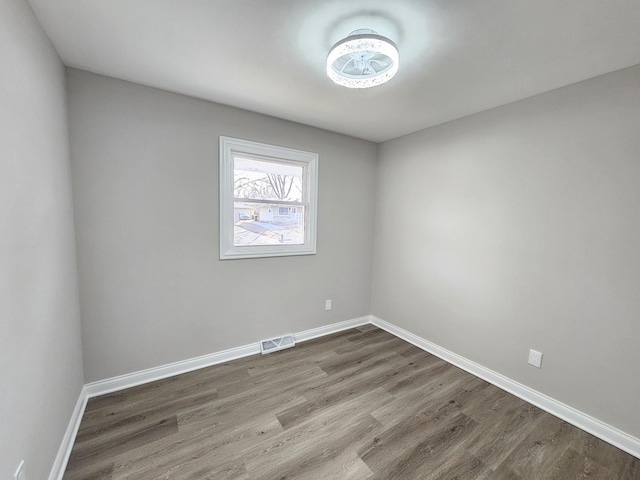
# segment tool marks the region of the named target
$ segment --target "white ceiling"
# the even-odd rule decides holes
[[[29,0],[65,65],[250,110],[370,140],[380,142],[585,79],[640,63],[640,0],[77,0]],[[390,83],[372,89],[352,90],[334,85],[325,75],[326,54],[331,45],[357,28],[371,28],[395,41],[400,49],[400,71]]]

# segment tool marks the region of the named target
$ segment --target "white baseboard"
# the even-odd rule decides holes
[[[640,440],[622,431],[550,397],[476,363],[377,317],[371,315],[371,323],[380,328],[488,382],[597,437],[640,459]]]
[[[364,325],[369,324],[371,319],[370,315],[365,316],[316,328],[293,334],[296,342],[302,342],[323,336]]]
[[[242,346],[164,365],[103,380],[92,382],[86,385],[86,393],[89,398],[109,393],[196,370],[202,368],[261,353],[260,342]],[[364,316],[353,319],[293,334],[296,342],[303,342],[308,340],[370,323],[370,316]]]
[[[259,343],[254,343],[222,351],[155,367],[110,378],[89,383],[86,386],[87,394],[88,398],[98,396],[136,386],[203,368],[260,353],[260,347]]]
[[[49,480],[62,480],[71,451],[74,443],[87,402],[86,387],[83,386],[69,422],[49,476]]]

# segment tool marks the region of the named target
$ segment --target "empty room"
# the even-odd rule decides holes
[[[13,480],[528,479],[640,479],[640,3],[636,0],[185,0],[1,0],[0,17],[0,478]]]

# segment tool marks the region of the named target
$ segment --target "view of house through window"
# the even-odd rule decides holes
[[[304,243],[304,231],[303,178],[304,170],[302,166],[235,156],[234,164],[234,246],[291,244],[300,245]]]

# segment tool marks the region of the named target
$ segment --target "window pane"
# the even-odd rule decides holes
[[[277,204],[267,204],[235,201],[234,206],[234,246],[267,245],[280,245],[284,244],[295,245],[304,245],[304,207],[291,208]]]
[[[303,167],[291,164],[270,162],[235,156],[234,161],[234,198],[291,201],[303,201],[303,183],[302,179],[303,173]]]

